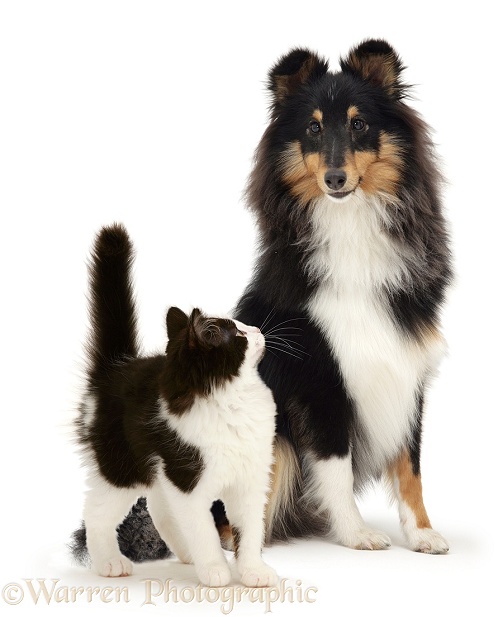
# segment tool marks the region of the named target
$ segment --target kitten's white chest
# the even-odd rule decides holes
[[[199,398],[189,412],[180,417],[174,417],[166,412],[169,423],[183,439],[199,448],[206,468],[209,472],[205,474],[208,481],[220,486],[229,485],[237,478],[250,478],[256,468],[270,469],[273,459],[272,445],[275,433],[275,423],[276,407],[270,390],[264,384],[254,368],[251,374],[238,377],[227,387],[216,391],[208,398]]]
[[[311,316],[321,329],[336,357],[348,392],[355,404],[357,415],[367,440],[355,445],[358,464],[369,466],[369,472],[380,473],[388,460],[393,458],[407,439],[416,411],[417,394],[421,383],[429,368],[431,354],[418,343],[401,333],[390,316],[386,295],[386,287],[395,288],[401,285],[408,275],[403,254],[399,247],[395,247],[381,228],[378,212],[367,204],[350,200],[347,204],[319,204],[314,214],[314,220],[318,245],[312,265],[320,274],[321,284],[309,304],[308,309]]]

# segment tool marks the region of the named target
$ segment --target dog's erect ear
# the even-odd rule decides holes
[[[328,66],[327,62],[314,53],[307,49],[301,48],[295,48],[285,55],[281,57],[269,72],[268,87],[273,94],[273,107],[277,108],[284,103],[286,99],[296,93],[300,87],[314,79],[317,79],[327,72]]]
[[[188,317],[182,310],[177,307],[171,307],[167,313],[166,322],[168,339],[171,340],[175,338],[179,333],[179,332],[187,327],[188,323]]]
[[[357,75],[375,85],[379,86],[385,90],[388,95],[399,99],[403,97],[405,92],[406,87],[400,80],[400,75],[404,68],[399,57],[392,47],[385,41],[372,39],[363,42],[358,46],[350,51],[347,57],[340,59],[340,65],[343,72]]]

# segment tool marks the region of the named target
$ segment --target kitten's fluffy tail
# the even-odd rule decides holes
[[[138,347],[137,323],[131,276],[131,270],[134,258],[133,247],[125,227],[117,223],[110,226],[102,228],[96,238],[89,266],[90,292],[90,311],[91,335],[87,350],[90,375],[93,379],[103,377],[107,374],[109,367],[117,361],[138,356]]]

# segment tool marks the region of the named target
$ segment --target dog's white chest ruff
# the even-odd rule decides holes
[[[343,204],[333,204],[328,201],[317,203],[313,216],[315,231],[316,249],[311,266],[320,276],[321,283],[308,306],[311,317],[321,329],[336,357],[349,395],[354,402],[362,436],[352,444],[360,475],[363,469],[368,475],[381,473],[388,461],[393,459],[407,442],[410,428],[415,418],[418,390],[431,364],[432,352],[400,331],[390,315],[387,294],[388,290],[406,284],[408,273],[402,248],[396,247],[382,229],[380,214],[376,204],[354,197]]]

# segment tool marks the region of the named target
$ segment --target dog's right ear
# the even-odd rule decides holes
[[[268,88],[273,94],[272,108],[277,111],[280,107],[288,98],[292,96],[305,84],[324,75],[328,69],[328,63],[313,52],[304,48],[295,48],[285,55],[281,57],[269,72]]]

